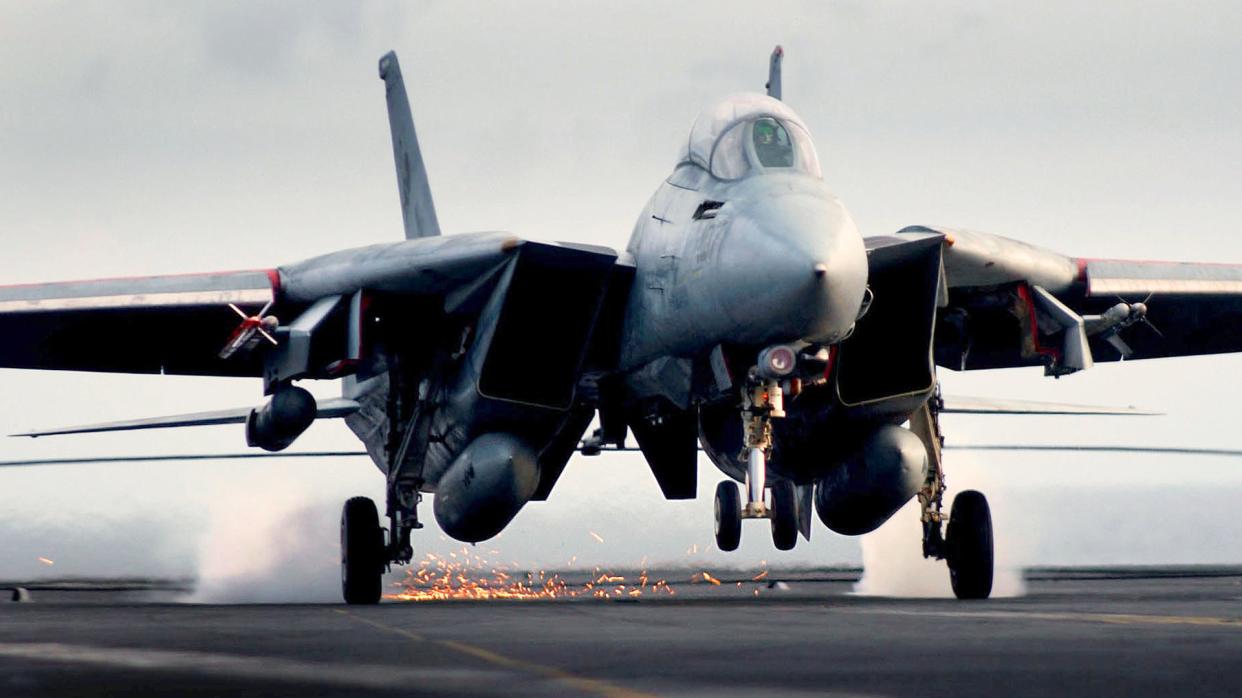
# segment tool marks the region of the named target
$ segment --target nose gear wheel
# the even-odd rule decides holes
[[[718,547],[724,551],[733,551],[737,549],[740,542],[741,528],[741,505],[737,485],[731,481],[718,482],[715,494],[715,537]]]
[[[792,483],[782,481],[772,484],[772,507],[767,504],[767,462],[772,450],[772,419],[784,417],[782,386],[778,380],[761,377],[756,369],[752,369],[742,394],[743,449],[737,458],[746,464],[745,486],[746,502],[741,504],[736,483],[725,481],[717,486],[715,501],[716,536],[718,548],[725,551],[736,550],[740,540],[740,524],[742,519],[753,518],[771,519],[774,543],[780,550],[790,550],[796,542],[797,528],[796,494]]]
[[[792,482],[785,480],[772,483],[771,490],[771,529],[774,545],[778,550],[787,551],[792,549],[796,546],[798,531],[798,517],[796,489]]]

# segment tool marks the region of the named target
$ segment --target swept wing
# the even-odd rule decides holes
[[[944,297],[937,314],[935,357],[937,365],[958,370],[1044,365],[1053,376],[1089,368],[1096,362],[1242,352],[1242,264],[1135,261],[1077,258],[996,235],[938,227],[913,226],[887,237],[869,239],[869,245],[881,245],[883,240],[920,239],[930,234],[943,235]]]
[[[231,304],[251,313],[271,304],[271,314],[288,321],[296,319],[315,302],[364,290],[415,297],[448,298],[454,290],[471,285],[509,259],[524,242],[501,232],[443,237],[431,237],[346,250],[277,269],[63,282],[0,287],[0,367],[7,368],[225,376],[263,376],[265,351],[241,352],[225,360],[218,354],[240,321]]]

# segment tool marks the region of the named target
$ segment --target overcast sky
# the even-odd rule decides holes
[[[695,113],[730,92],[762,89],[773,44],[786,47],[784,97],[811,127],[829,185],[843,198],[864,234],[885,234],[910,224],[942,224],[999,233],[1081,256],[1242,262],[1242,6],[1233,2],[1049,2],[375,3],[37,3],[0,0],[0,277],[4,283],[267,267],[346,247],[399,239],[402,233],[377,57],[392,47],[401,59],[444,231],[503,230],[534,238],[576,240],[623,248],[644,201],[668,172]],[[266,556],[315,560],[301,575],[331,575],[338,502],[355,493],[382,494],[382,479],[365,460],[351,462],[77,467],[0,472],[1,578],[58,572],[260,574]],[[949,486],[986,485],[995,507],[999,537],[1016,563],[1242,561],[1242,524],[1231,501],[1242,492],[1242,462],[1185,458],[950,454]],[[949,393],[1147,406],[1170,414],[1148,419],[947,418],[948,437],[958,442],[1059,442],[1241,447],[1237,418],[1242,358],[1232,356],[1110,365],[1054,382],[1033,370],[944,376]],[[642,557],[669,561],[710,546],[713,469],[703,465],[698,502],[665,504],[638,458],[611,456],[574,461],[549,503],[530,505],[493,547],[521,562],[635,565]],[[258,382],[1,371],[3,431],[259,403]],[[4,457],[241,450],[240,428],[5,441]],[[814,542],[778,557],[762,524],[747,525],[739,554],[694,553],[703,563],[858,562],[859,542],[833,535],[818,525]],[[296,447],[354,448],[343,424],[317,424]],[[416,544],[422,550],[447,547],[429,529]]]

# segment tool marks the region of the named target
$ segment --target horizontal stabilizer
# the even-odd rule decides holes
[[[369,454],[364,451],[313,451],[291,452],[268,452],[255,450],[250,452],[203,454],[128,455],[116,456],[27,459],[0,461],[0,468],[92,464],[117,464],[126,463],[246,460],[284,458],[342,458],[365,457]]]
[[[1158,416],[1164,413],[1142,410],[1132,406],[1122,407],[1100,406],[973,397],[959,396],[955,397],[945,396],[941,413],[974,414],[1043,415]]]
[[[26,432],[9,435],[17,437],[37,437],[44,436],[151,429],[197,426],[206,426],[244,423],[253,408],[241,408],[121,421]],[[334,418],[341,418],[354,413],[359,409],[359,403],[342,397],[317,401],[317,419]]]
[[[311,459],[368,457],[368,453],[364,451],[315,451],[271,452],[252,451],[244,452],[205,454],[127,455],[117,456],[28,459],[0,461],[0,468],[60,465],[140,463],[145,462],[175,462],[307,458]],[[984,444],[950,444],[945,446],[945,450],[972,451],[1004,451],[1106,453],[1133,454],[1156,454],[1182,456],[1209,456],[1235,458],[1242,458],[1242,449],[1192,448],[1116,445],[1056,445]],[[609,449],[604,451],[635,451],[639,449]],[[804,522],[799,520],[800,529],[805,536]]]

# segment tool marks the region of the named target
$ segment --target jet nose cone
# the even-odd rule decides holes
[[[833,343],[843,338],[852,326],[860,306],[867,280],[867,261],[862,239],[844,207],[836,199],[803,195],[780,197],[754,205],[735,221],[722,248],[725,268],[733,271],[727,308],[748,343],[804,340],[819,343]]]

